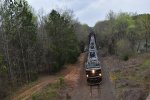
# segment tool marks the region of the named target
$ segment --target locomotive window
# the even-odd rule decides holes
[[[99,63],[88,63],[87,66],[87,68],[92,68],[99,67]]]

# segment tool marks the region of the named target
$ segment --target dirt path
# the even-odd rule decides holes
[[[84,60],[80,60],[83,62],[80,63],[80,67],[81,67],[79,79],[76,86],[73,91],[70,95],[71,95],[71,100],[115,100],[114,92],[112,83],[111,82],[109,78],[109,72],[106,66],[102,63],[103,67],[102,65],[102,71],[103,79],[102,83],[98,86],[88,86],[86,80],[84,65]]]
[[[38,83],[34,86],[26,90],[19,94],[18,94],[15,96],[14,97],[12,100],[26,100],[35,93],[42,89],[44,87],[51,83],[55,83],[57,78],[53,76],[48,76],[50,77],[47,77],[43,79]]]

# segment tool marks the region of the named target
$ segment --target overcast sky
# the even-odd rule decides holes
[[[94,26],[97,21],[101,21],[105,19],[106,19],[106,14],[111,10],[113,10],[115,12],[121,12],[119,11],[126,12],[135,12],[139,14],[144,13],[150,13],[150,0],[27,0],[32,7],[37,11],[42,8],[42,10],[43,8],[45,13],[49,13],[52,9],[69,9],[73,10],[75,16],[81,23],[85,23],[89,25],[90,26]]]

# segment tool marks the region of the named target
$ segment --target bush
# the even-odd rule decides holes
[[[32,72],[31,75],[31,79],[30,80],[32,81],[36,81],[38,78],[38,73],[36,72]]]
[[[80,51],[78,47],[77,46],[75,50],[70,50],[72,49],[68,50],[68,51],[66,55],[64,56],[66,57],[62,57],[65,59],[65,63],[75,63],[76,62],[79,55],[80,55]]]
[[[119,40],[116,44],[116,52],[117,50],[116,54],[123,60],[127,61],[129,58],[133,53],[132,49],[131,49],[129,41],[125,39],[121,40]]]
[[[59,85],[62,86],[64,85],[64,79],[65,78],[61,77],[59,79]]]
[[[54,62],[52,63],[52,67],[51,71],[54,73],[60,70],[60,66],[58,62]]]
[[[130,58],[129,57],[128,55],[124,55],[123,58],[124,61],[126,61]]]

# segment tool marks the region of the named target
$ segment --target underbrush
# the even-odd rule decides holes
[[[60,100],[60,97],[59,92],[62,87],[64,87],[65,83],[64,82],[64,78],[62,77],[60,77],[56,83],[50,84],[45,87],[40,91],[32,95],[28,100]]]
[[[146,61],[138,67],[140,67],[144,69],[150,68],[150,59],[146,59],[148,60],[144,60]]]
[[[135,94],[136,92],[140,94],[143,99],[145,99],[148,94],[150,91],[150,76],[149,78],[150,74],[150,59],[148,59],[146,58],[143,63],[140,64],[136,66],[129,68],[128,67],[123,69],[119,69],[119,70],[113,72],[113,75],[110,76],[113,76],[114,81],[117,95],[117,100],[125,100],[127,99],[122,99],[127,95],[125,94],[132,95],[133,91],[134,91]],[[132,93],[129,93],[130,92]]]

